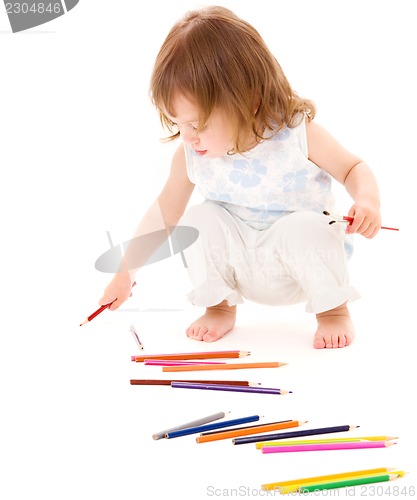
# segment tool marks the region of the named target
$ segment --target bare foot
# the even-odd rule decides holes
[[[234,327],[236,316],[236,306],[231,307],[227,305],[227,301],[223,301],[223,302],[215,306],[206,309],[206,313],[190,325],[186,331],[187,336],[193,339],[208,342],[213,342],[221,338]]]
[[[325,348],[340,348],[348,346],[353,341],[354,335],[354,329],[347,306],[344,304],[336,308],[316,315],[318,324],[318,327],[314,337],[314,348],[320,349]]]

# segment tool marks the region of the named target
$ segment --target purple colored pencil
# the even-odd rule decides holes
[[[177,382],[171,382],[171,387],[174,388],[195,389],[206,390],[224,391],[237,392],[254,393],[269,394],[273,394],[277,395],[286,394],[292,392],[276,388],[267,388],[261,387],[241,386],[227,385],[213,384],[199,383]]]

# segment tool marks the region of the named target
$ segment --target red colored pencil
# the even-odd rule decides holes
[[[103,305],[102,306],[89,316],[81,323],[80,322],[80,327],[88,322],[89,322],[106,309],[110,307],[111,303]]]
[[[83,321],[80,325],[81,326],[89,322],[106,309],[109,308],[114,301],[113,302],[101,306],[94,312]],[[133,282],[132,287],[136,285],[136,282]]]

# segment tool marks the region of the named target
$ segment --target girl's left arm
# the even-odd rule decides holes
[[[369,166],[357,156],[347,150],[332,137],[326,130],[316,123],[306,121],[307,138],[309,159],[332,176],[344,186],[354,201],[347,215],[354,218],[353,222],[347,226],[346,233],[358,233],[367,238],[373,238],[378,232],[381,226],[379,190],[376,180]]]

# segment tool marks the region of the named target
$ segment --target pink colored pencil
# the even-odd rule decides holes
[[[206,361],[208,362],[194,361],[196,362],[188,361],[182,361],[178,360],[174,361],[167,360],[147,359],[145,359],[144,362],[145,365],[162,366],[177,366],[190,365],[211,364],[223,364],[223,362],[212,362]]]
[[[309,444],[302,445],[280,446],[268,446],[262,448],[262,453],[270,453],[293,452],[310,451],[333,450],[355,449],[374,448],[384,448],[396,443],[381,441],[373,441],[368,442],[337,442],[331,443]]]

